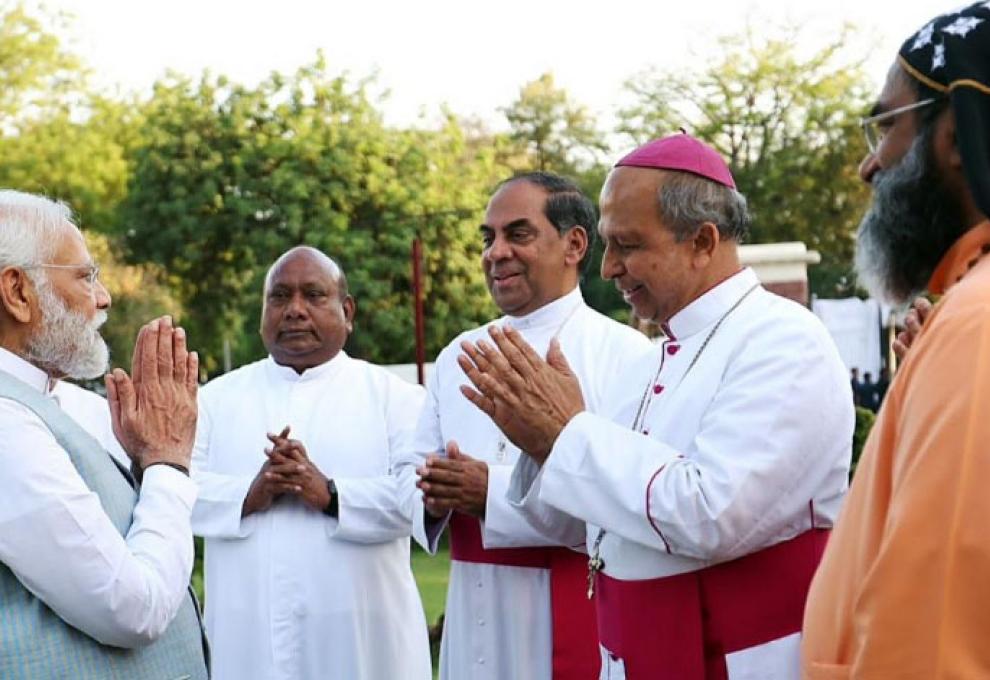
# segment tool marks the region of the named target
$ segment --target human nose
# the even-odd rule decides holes
[[[858,169],[858,173],[861,179],[867,184],[871,184],[873,177],[878,170],[880,170],[880,165],[875,153],[869,152],[863,159],[859,165]]]
[[[484,256],[488,259],[492,261],[508,259],[512,256],[512,250],[507,240],[499,235],[495,235],[491,243],[484,252]]]
[[[306,306],[304,297],[299,291],[291,296],[285,312],[287,316],[295,317],[304,316],[306,315]]]
[[[602,257],[600,272],[602,279],[606,280],[610,280],[615,278],[621,274],[621,269],[619,261],[610,247],[606,245]]]
[[[94,291],[97,309],[106,310],[111,307],[112,299],[108,291],[100,279],[96,279],[94,282]]]

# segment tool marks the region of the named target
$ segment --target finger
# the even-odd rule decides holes
[[[174,374],[174,365],[173,346],[174,330],[172,326],[171,317],[166,315],[160,320],[158,329],[157,366],[159,379],[163,381],[172,381]]]
[[[142,382],[157,382],[158,371],[157,364],[159,325],[159,320],[155,319],[146,325],[144,334],[141,344],[141,351],[137,363],[139,367]]]
[[[461,393],[474,405],[488,416],[494,420],[495,414],[495,404],[493,399],[489,398],[467,386],[462,385],[460,388]]]
[[[460,463],[444,462],[443,464],[429,467],[421,479],[430,483],[447,484],[455,486],[461,485],[464,480],[463,467]]]
[[[914,301],[914,307],[917,311],[921,322],[923,324],[933,309],[933,305],[927,298],[919,297]]]
[[[574,375],[563,352],[558,339],[555,336],[550,342],[547,354],[547,363],[552,367],[559,372],[569,376]]]
[[[515,391],[522,391],[528,381],[536,371],[526,360],[521,358],[518,352],[504,336],[500,336],[502,343],[508,348],[507,352],[502,350],[502,345],[492,346],[483,340],[478,342],[478,347],[484,358],[490,363],[494,370],[484,370],[483,373],[489,375],[503,383],[510,385]],[[519,370],[517,364],[522,364],[523,368]]]
[[[115,381],[113,375],[108,374],[103,377],[107,393],[107,399],[111,414],[112,424],[117,425],[120,421],[120,403]]]
[[[145,324],[140,328],[136,337],[132,355],[131,367],[132,381],[136,384],[140,384],[142,377],[143,348],[150,330],[149,324]]]
[[[908,347],[899,340],[895,340],[892,344],[892,349],[899,362],[902,361],[908,350]]]
[[[199,361],[198,352],[194,351],[187,355],[186,383],[187,387],[190,391],[196,392],[194,391],[198,389],[199,369]]]
[[[446,443],[445,450],[446,455],[450,459],[455,459],[461,452],[459,446],[455,440],[451,440]]]
[[[173,369],[173,375],[176,382],[184,385],[187,381],[188,359],[188,353],[186,345],[186,335],[185,330],[181,327],[175,327],[172,339]]]
[[[544,360],[523,337],[522,334],[510,325],[506,324],[501,331],[504,337],[519,354],[519,355],[532,369],[537,369],[544,364]],[[551,339],[552,343],[557,338],[555,337]]]
[[[424,480],[420,480],[416,484],[419,489],[423,492],[424,498],[443,499],[448,500],[460,498],[463,494],[463,488],[459,485],[452,485]]]
[[[136,415],[136,399],[134,386],[130,379],[125,372],[120,369],[115,369],[114,373],[115,387],[116,394],[119,401],[120,413],[121,417],[134,418]]]

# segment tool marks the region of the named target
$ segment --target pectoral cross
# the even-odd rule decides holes
[[[605,566],[604,560],[600,557],[601,544],[606,533],[604,529],[600,529],[595,539],[588,564],[588,585],[587,596],[589,600],[593,598],[595,580],[597,575]]]
[[[588,562],[588,585],[587,596],[589,600],[593,598],[594,592],[594,587],[596,576],[604,567],[604,563],[599,554],[596,553]]]

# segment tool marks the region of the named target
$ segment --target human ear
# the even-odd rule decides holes
[[[356,310],[356,303],[353,297],[348,294],[342,302],[342,307],[345,318],[345,326],[349,334],[353,331],[353,321]]]
[[[700,225],[695,234],[692,240],[694,263],[699,267],[704,267],[710,262],[720,241],[720,233],[716,224],[709,222],[705,222]]]
[[[36,299],[33,287],[29,285],[29,279],[22,269],[15,267],[8,267],[0,271],[0,303],[11,317],[19,323],[26,324],[31,322],[33,315],[32,301]]]
[[[569,265],[576,265],[581,262],[588,249],[589,241],[587,230],[583,226],[575,225],[566,231],[563,235],[565,242],[565,262]]]

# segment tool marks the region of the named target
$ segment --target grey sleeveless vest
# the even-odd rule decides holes
[[[152,644],[138,649],[123,649],[103,645],[65,622],[41,601],[28,591],[6,566],[0,563],[0,677],[4,680],[46,680],[53,679],[92,680],[204,680],[208,678],[208,651],[197,604],[192,589],[164,634]],[[132,520],[132,511],[137,499],[136,492],[108,452],[50,399],[5,372],[0,371],[0,396],[19,402],[36,413],[68,455],[86,485],[97,494],[105,512],[120,533],[126,535]]]

